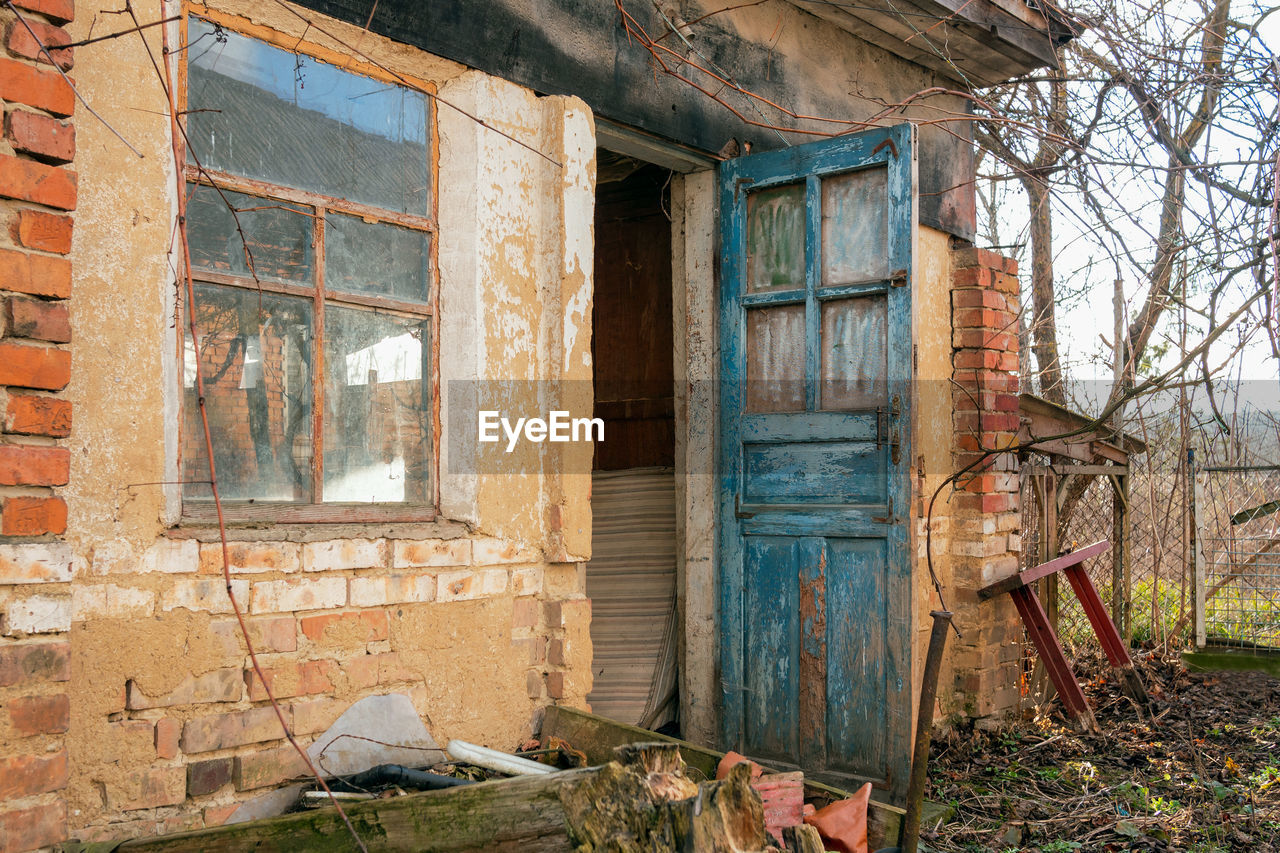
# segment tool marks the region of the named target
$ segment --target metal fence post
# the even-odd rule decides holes
[[[1127,640],[1131,640],[1133,635],[1131,572],[1129,546],[1130,537],[1129,500],[1129,469],[1127,465],[1117,469],[1124,471],[1109,478],[1112,486],[1112,548],[1113,570],[1112,619],[1119,633]]]
[[[1192,505],[1192,551],[1194,563],[1194,588],[1193,623],[1196,648],[1203,648],[1206,644],[1206,586],[1205,581],[1206,571],[1202,519],[1202,509],[1205,497],[1204,482],[1205,474],[1196,467],[1193,449],[1188,450],[1188,468],[1193,478]]]

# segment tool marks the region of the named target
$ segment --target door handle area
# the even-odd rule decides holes
[[[894,395],[888,408],[882,407],[876,407],[876,443],[877,447],[889,446],[891,453],[892,464],[897,465],[900,460],[899,420],[901,413],[900,397]]]

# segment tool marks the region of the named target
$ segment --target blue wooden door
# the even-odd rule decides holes
[[[845,786],[870,781],[896,799],[906,790],[911,722],[911,574],[907,523],[910,517],[911,260],[915,211],[914,128],[906,124],[730,160],[721,165],[721,610],[722,729],[726,747]]]

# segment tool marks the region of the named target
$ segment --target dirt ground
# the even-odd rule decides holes
[[[1176,655],[1161,658],[1141,655],[1136,662],[1155,704],[1155,722],[1143,720],[1100,658],[1080,657],[1075,668],[1098,719],[1101,735],[1079,735],[1054,701],[1009,730],[994,732],[955,729],[934,739],[928,798],[955,808],[951,822],[924,835],[921,847],[937,851],[1201,851],[1280,851],[1280,680],[1253,672],[1187,672]]]

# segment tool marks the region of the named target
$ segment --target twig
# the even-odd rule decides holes
[[[117,32],[69,43],[61,46],[57,49],[66,49],[78,47],[113,39],[146,29],[180,20],[182,16],[172,16]]]
[[[5,6],[14,14],[38,46],[41,53],[48,59],[54,70],[58,73],[71,89],[77,100],[101,123],[110,131],[133,153],[140,159],[144,159],[144,154],[137,149],[93,108],[84,98],[72,82],[62,70],[54,59],[45,45],[38,37],[25,18],[14,6],[11,0],[5,0]]]

